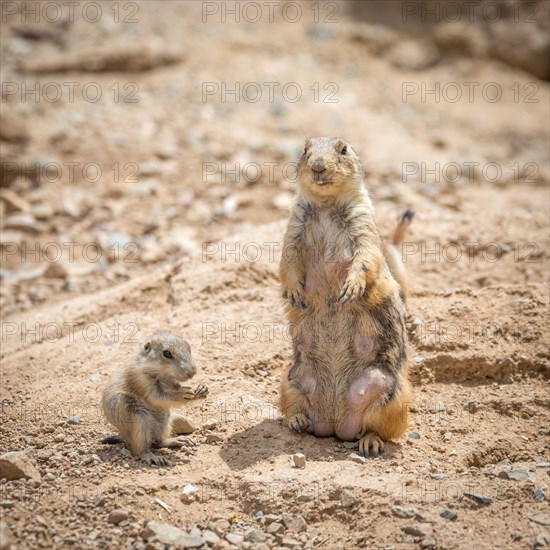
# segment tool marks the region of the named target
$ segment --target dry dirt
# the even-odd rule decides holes
[[[170,524],[194,536],[187,543],[206,546],[207,528],[222,538],[212,546],[226,549],[244,533],[243,548],[543,548],[550,544],[548,502],[550,447],[548,318],[549,216],[549,85],[497,61],[457,57],[441,59],[420,70],[400,66],[386,51],[395,36],[337,14],[338,23],[314,24],[311,10],[295,23],[232,24],[213,17],[203,24],[198,2],[140,2],[135,24],[114,23],[110,12],[93,25],[78,17],[72,25],[31,24],[55,36],[32,41],[16,35],[20,13],[2,23],[2,81],[14,84],[95,83],[104,93],[98,102],[64,96],[55,102],[4,92],[1,111],[17,118],[2,145],[3,159],[42,167],[11,179],[2,189],[2,251],[1,452],[25,451],[41,478],[0,482],[3,546],[15,548],[162,548],[145,526],[148,519]],[[410,430],[379,458],[356,462],[350,443],[293,434],[282,425],[276,406],[280,371],[292,358],[277,274],[282,238],[294,186],[288,164],[296,160],[306,135],[341,135],[354,144],[362,156],[381,231],[387,234],[404,207],[417,211],[403,252],[409,276],[409,359],[415,391]],[[164,451],[174,465],[168,469],[146,467],[120,446],[101,446],[99,439],[112,432],[98,409],[101,388],[117,369],[134,357],[139,342],[156,329],[172,330],[190,341],[199,370],[195,382],[209,385],[209,397],[184,409],[196,427],[193,449]],[[448,83],[479,82],[474,101],[403,95],[403,83],[431,88]],[[200,94],[204,83],[260,83],[265,96],[256,103]],[[293,104],[279,93],[285,83],[298,82],[304,98]],[[90,161],[104,168],[97,183],[83,176],[81,167]],[[488,102],[480,92],[489,82],[503,90],[499,101]],[[259,163],[262,174],[233,174],[236,164]],[[46,244],[57,243],[63,252],[59,261],[45,261]],[[321,100],[337,89],[335,103],[313,100],[313,83],[319,83]],[[293,455],[301,451],[306,457],[305,469],[294,468]],[[59,178],[43,167],[49,161],[63,167]],[[264,82],[279,82],[272,104]],[[73,182],[63,163],[79,162]],[[114,509],[124,510],[117,525],[107,520]],[[463,166],[463,177],[455,180],[451,162]],[[191,498],[181,497],[188,484],[199,489]],[[132,92],[139,102],[126,103],[120,98]],[[73,259],[63,243],[76,242]],[[477,163],[470,178],[463,163]],[[112,164],[119,163],[120,175],[116,182]],[[117,81],[122,96],[112,100]],[[28,253],[38,243],[39,257]]]

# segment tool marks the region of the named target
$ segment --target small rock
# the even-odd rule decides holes
[[[0,455],[0,479],[5,478],[9,481],[23,478],[27,479],[40,480],[41,478],[40,474],[25,451],[18,451],[14,452],[10,452]]]
[[[429,407],[429,412],[431,413],[435,413],[442,412],[446,409],[445,408],[442,404],[438,403],[435,404]]]
[[[529,479],[528,472],[521,470],[512,470],[508,471],[502,471],[498,474],[498,478],[518,481],[524,481]]]
[[[296,468],[305,468],[306,464],[306,459],[304,454],[300,453],[297,453],[293,455],[293,461]]]
[[[453,521],[457,519],[457,513],[452,510],[445,508],[440,514],[441,517],[445,519]]]
[[[422,356],[418,355],[419,356],[415,356],[413,359],[416,364],[420,364],[425,361],[425,358]]]
[[[536,549],[543,548],[547,548],[550,544],[550,535],[548,534],[540,534],[536,536],[535,541],[533,547]]]
[[[445,441],[450,441],[452,439],[453,433],[451,432],[446,432],[443,437]]]
[[[345,489],[341,491],[340,496],[342,507],[346,508],[350,508],[355,504],[357,500],[353,493]]]
[[[301,547],[302,545],[300,542],[294,539],[288,537],[284,537],[281,543],[283,547],[293,548],[297,547]]]
[[[205,544],[205,540],[201,537],[187,535],[185,532],[178,528],[169,524],[166,524],[151,520],[146,525],[142,533],[143,538],[152,542],[160,542],[161,544],[172,545],[179,548],[197,548]]]
[[[412,431],[414,432],[409,432],[407,435],[409,439],[416,440],[420,439],[420,434],[421,433],[417,432]]]
[[[538,502],[543,502],[545,499],[544,489],[543,488],[539,488],[534,491],[534,500]]]
[[[100,375],[99,373],[95,373],[91,375],[90,374],[89,380],[93,382],[98,381],[100,377]]]
[[[206,438],[207,442],[212,443],[220,442],[223,441],[223,438],[215,434],[208,433],[207,435],[206,433]]]
[[[360,463],[362,464],[366,462],[366,458],[359,455],[356,453],[351,453],[349,457],[353,462]]]
[[[234,546],[239,546],[243,543],[244,539],[243,535],[238,534],[234,533],[228,533],[225,537],[226,540],[231,544],[236,545]]]
[[[282,521],[285,527],[293,532],[298,533],[305,531],[307,527],[307,523],[301,515],[297,514],[293,514],[283,513],[282,516]]]
[[[67,423],[68,421],[68,423],[73,425],[81,423],[80,422],[80,416],[74,415],[73,416],[69,416]]]
[[[463,409],[469,412],[475,412],[477,409],[477,403],[474,401],[469,401],[464,404]]]
[[[58,433],[54,438],[54,442],[62,442],[64,441],[66,436],[65,435],[64,433]]]
[[[67,270],[61,263],[57,262],[51,262],[44,272],[44,276],[48,278],[66,279],[69,275]]]
[[[181,495],[180,500],[185,503],[188,504],[196,500],[200,489],[190,484],[184,487]]]
[[[107,519],[108,523],[116,525],[128,519],[128,514],[125,510],[121,509],[115,509],[110,512]]]
[[[212,531],[208,529],[207,529],[202,532],[202,537],[206,542],[206,543],[210,545],[214,545],[218,543],[221,539]]]
[[[276,534],[280,534],[284,533],[285,529],[283,525],[278,522],[274,522],[270,524],[269,525],[267,529],[267,533],[275,535]]]
[[[225,532],[229,530],[230,528],[230,523],[225,519],[219,519],[209,524],[209,526],[208,527],[218,535],[223,536]]]
[[[202,429],[211,430],[213,430],[217,428],[218,424],[216,420],[211,418],[208,418],[202,425]]]
[[[429,475],[431,476],[430,477],[437,480],[441,480],[446,478],[447,476],[447,474],[441,473],[433,473]]]
[[[413,518],[416,514],[416,510],[413,508],[406,508],[398,506],[393,506],[395,507],[392,507],[391,511],[393,515],[400,518],[405,519]]]
[[[420,543],[421,548],[432,548],[436,546],[436,544],[435,540],[431,539],[425,539]]]
[[[529,516],[529,519],[534,522],[544,526],[550,526],[550,518],[547,512],[539,512],[539,513]]]
[[[192,434],[197,428],[190,420],[181,416],[176,416],[172,421],[172,430],[175,434],[180,435],[185,435]]]
[[[263,542],[267,539],[266,534],[261,531],[257,529],[250,529],[244,533],[244,541],[249,542],[257,543],[259,542]]]
[[[404,533],[409,534],[413,536],[423,538],[427,536],[431,533],[431,526],[427,524],[423,524],[419,523],[420,524],[413,524],[405,526],[401,528]]]
[[[492,503],[492,499],[489,497],[484,496],[471,493],[464,493],[464,497],[465,496],[469,498],[478,504],[484,505],[488,505]]]

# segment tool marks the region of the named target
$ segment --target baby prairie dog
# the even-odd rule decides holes
[[[204,386],[198,386],[194,391],[191,387],[180,385],[194,376],[197,371],[188,342],[173,334],[165,332],[160,332],[152,335],[143,346],[138,354],[135,364],[126,367],[105,387],[102,397],[102,409],[108,421],[118,429],[119,435],[105,438],[101,441],[108,444],[123,442],[131,449],[132,453],[147,463],[162,466],[169,466],[169,461],[152,453],[150,448],[167,447],[175,447],[191,443],[185,438],[170,438],[172,430],[172,418],[171,407],[180,406],[195,398],[205,396],[209,390]]]
[[[407,376],[406,355],[405,300],[406,292],[402,262],[395,246],[401,244],[413,214],[409,210],[402,216],[391,243],[384,245],[376,223],[374,209],[365,184],[361,162],[353,147],[341,139],[313,138],[307,140],[298,165],[298,194],[285,235],[280,270],[283,297],[288,300],[288,320],[292,328],[294,363],[283,373],[280,390],[280,407],[287,426],[298,432],[307,431],[319,436],[336,436],[343,440],[359,440],[359,449],[363,457],[383,452],[385,441],[398,437],[406,431],[411,391]]]

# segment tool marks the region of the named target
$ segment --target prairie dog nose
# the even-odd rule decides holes
[[[321,172],[325,170],[325,163],[323,159],[319,158],[314,161],[314,162],[312,166],[312,170],[316,172]]]

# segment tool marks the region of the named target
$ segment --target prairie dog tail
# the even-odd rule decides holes
[[[401,245],[404,240],[406,235],[406,231],[412,220],[414,216],[415,212],[409,209],[407,209],[402,215],[395,230],[394,231],[392,239],[392,243],[395,247]]]
[[[390,243],[385,246],[385,257],[393,276],[400,286],[400,293],[404,302],[406,302],[407,294],[407,290],[404,265],[402,260],[401,247],[406,235],[407,229],[411,222],[414,215],[413,210],[407,209],[400,218],[397,226],[395,229]]]

